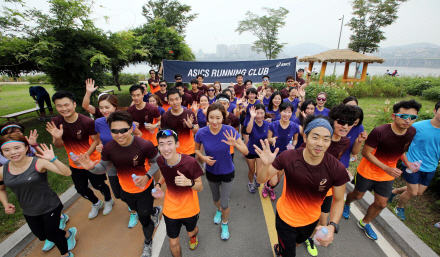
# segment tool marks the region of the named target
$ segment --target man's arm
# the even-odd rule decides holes
[[[92,93],[90,92],[86,92],[86,93],[83,99],[82,106],[86,111],[93,115],[95,115],[95,107],[91,105],[90,104],[90,98]]]
[[[362,153],[363,157],[364,157],[373,164],[380,168],[390,175],[396,178],[400,176],[402,172],[398,169],[396,168],[392,168],[388,166],[383,163],[373,155],[374,148],[371,147],[366,144],[365,143]]]
[[[92,138],[93,142],[90,146],[90,147],[87,151],[86,153],[89,155],[90,155],[95,151],[96,147],[99,143],[100,142],[99,133],[97,134],[89,136]]]

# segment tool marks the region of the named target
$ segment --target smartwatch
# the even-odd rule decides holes
[[[191,178],[191,182],[192,184],[188,187],[193,187],[195,185],[195,181],[192,179]]]
[[[195,125],[193,123],[191,129],[194,129]]]
[[[329,222],[328,225],[331,225],[335,227],[335,232],[333,233],[337,234],[339,230],[339,225],[333,222]]]
[[[161,187],[161,185],[158,181],[155,185],[155,186],[158,185]]]

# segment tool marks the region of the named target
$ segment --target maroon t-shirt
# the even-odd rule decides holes
[[[245,85],[243,84],[240,86],[237,84],[234,85],[235,93],[235,97],[237,97],[241,98],[242,92],[244,91],[245,87]]]
[[[197,124],[196,116],[191,110],[187,109],[183,109],[183,111],[180,115],[176,115],[172,114],[171,110],[170,110],[163,114],[161,121],[161,128],[171,128],[177,131],[178,136],[180,144],[179,148],[177,149],[179,153],[190,155],[194,153],[194,137],[192,133],[191,128],[188,128],[184,123],[183,119],[187,119],[187,117],[192,115],[194,118],[193,124]]]
[[[192,105],[193,99],[191,95],[187,93],[184,93],[184,95],[182,95],[182,101],[181,106],[189,107],[188,106],[188,105]]]
[[[151,104],[147,103],[145,103],[145,107],[139,111],[134,104],[127,109],[127,112],[131,114],[133,118],[133,122],[134,121],[139,123],[139,129],[142,133],[142,137],[143,139],[151,141],[154,145],[157,145],[157,140],[155,134],[153,134],[148,130],[145,127],[145,123],[155,124],[154,123],[154,118],[158,118],[161,117],[160,113],[158,109],[158,108]]]
[[[154,86],[150,83],[159,83],[159,81],[160,81],[158,76],[156,76],[155,79],[148,79],[148,84],[150,85],[150,89],[151,93],[154,93],[157,88],[158,91],[160,86],[159,85],[155,86]]]
[[[238,128],[240,124],[239,121],[238,117],[234,114],[229,112],[229,114],[225,121],[224,120],[223,124],[231,126],[235,128]]]
[[[99,107],[95,107],[95,114],[94,115],[95,119],[97,119],[105,116],[100,112],[100,111]]]
[[[282,97],[282,99],[288,98],[289,96],[289,92],[287,88],[283,88],[280,92]]]
[[[342,156],[348,149],[350,145],[350,139],[349,139],[346,137],[340,137],[342,138],[338,141],[332,141],[326,152],[332,155],[337,159],[340,160]]]
[[[199,86],[197,86],[199,90],[200,90],[205,94],[207,94],[207,86],[204,84],[202,84],[202,86],[197,85]]]
[[[158,154],[156,147],[151,142],[136,136],[133,136],[133,140],[131,144],[127,146],[122,146],[114,140],[107,143],[104,147],[101,155],[103,161],[111,161],[117,171],[120,185],[125,192],[132,193],[138,193],[143,191],[148,187],[151,182],[151,179],[143,190],[134,185],[132,174],[136,174],[138,176],[144,176],[146,173],[145,164],[145,160],[154,158]]]
[[[164,99],[167,98],[167,91],[164,93],[160,93],[162,92],[158,91],[153,94],[157,95],[161,100],[163,105],[164,104],[168,104],[168,102]]]
[[[195,94],[192,90],[190,91],[189,92],[190,96],[191,95],[193,103],[195,100],[195,102],[200,103],[200,97],[204,95],[205,95],[203,91],[202,90],[198,90]]]
[[[302,78],[298,78],[297,76],[296,81],[301,85],[305,84],[306,81]]]

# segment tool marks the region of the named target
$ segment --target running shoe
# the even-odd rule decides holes
[[[388,203],[391,203],[396,195],[397,194],[395,194],[391,192],[391,195],[388,200]],[[394,190],[394,187],[391,189]]]
[[[151,257],[152,255],[152,239],[151,242],[148,244],[144,242],[143,249],[143,251],[141,257]]]
[[[250,193],[255,194],[256,190],[255,192],[255,187],[254,183],[248,183],[248,190]]]
[[[89,219],[93,219],[94,218],[98,215],[99,211],[99,210],[104,204],[105,203],[101,201],[100,199],[96,205],[94,204],[93,203],[92,208],[88,216]]]
[[[275,257],[282,257],[279,251],[279,245],[277,244],[276,243],[273,247],[275,255],[277,256]]]
[[[361,228],[365,233],[367,237],[373,240],[377,240],[377,236],[375,232],[373,230],[370,224],[363,224],[362,220],[361,219],[358,223],[359,228]]]
[[[137,213],[130,213],[130,217],[129,221],[128,228],[132,228],[136,226],[138,222],[138,220],[139,218]]]
[[[105,201],[103,212],[103,215],[105,215],[109,214],[112,210],[112,209],[114,202],[113,197],[111,200],[107,201]]]
[[[129,207],[128,206],[128,211],[131,212],[131,208]]]
[[[158,226],[160,222],[160,215],[162,214],[163,208],[162,206],[156,206],[155,208],[156,212],[155,214],[151,216],[151,219],[154,223],[154,227],[158,227]]]
[[[69,251],[73,250],[76,245],[76,241],[75,237],[77,233],[77,229],[75,227],[71,227],[73,228],[68,229],[68,232],[70,232],[70,236],[67,238],[68,248]]]
[[[59,229],[64,230],[66,226],[67,221],[69,220],[69,216],[66,214],[62,214],[62,219],[61,217],[60,222]]]
[[[439,222],[433,225],[435,226],[433,227],[440,228],[440,222]]]
[[[276,199],[276,195],[274,189],[270,188],[272,189],[269,189],[269,193],[270,199],[271,201],[275,201]]]
[[[344,204],[343,212],[342,215],[345,219],[349,219],[350,217],[350,207],[351,206],[347,205]]]
[[[308,251],[311,256],[318,256],[318,252],[316,246],[314,245],[314,241],[310,238],[308,238],[305,242]]]
[[[254,175],[253,179],[254,177],[254,182],[256,187],[260,187],[260,183],[257,182],[257,178],[255,173]]]
[[[220,225],[222,214],[223,213],[219,210],[216,210],[216,213],[213,220],[214,224],[218,225],[219,223]]]
[[[221,228],[222,232],[221,230],[221,239],[224,240],[228,240],[230,235],[229,232],[228,227],[228,223],[224,224],[225,223],[222,223]]]
[[[189,245],[191,250],[195,250],[197,248],[198,244],[198,240],[197,236],[194,236],[190,238]]]
[[[69,253],[68,257],[74,257],[74,254],[73,253],[69,251],[68,253]]]
[[[269,193],[269,189],[265,184],[262,190],[262,195],[265,199],[268,195]]]
[[[400,220],[405,221],[406,217],[405,216],[405,210],[404,208],[396,207],[394,209],[395,214],[400,218],[398,219],[402,219]]]
[[[50,240],[45,240],[45,243],[42,249],[42,251],[46,252],[52,249],[54,246],[55,245],[54,242],[48,241]]]

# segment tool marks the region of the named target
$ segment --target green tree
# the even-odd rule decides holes
[[[261,17],[249,11],[246,14],[246,20],[240,21],[236,30],[240,35],[244,32],[250,32],[259,39],[253,43],[252,49],[258,53],[263,52],[266,56],[267,59],[275,59],[278,55],[282,49],[285,43],[278,43],[278,30],[285,25],[284,21],[289,11],[281,6],[279,9],[266,8],[262,8],[269,14]]]
[[[353,33],[350,37],[350,41],[348,48],[356,52],[364,53],[372,53],[377,52],[381,41],[386,40],[385,34],[382,28],[386,27],[395,22],[398,17],[397,14],[398,8],[402,2],[406,2],[408,0],[355,0],[352,2],[353,16],[350,21],[346,24]],[[356,72],[358,71],[359,65],[358,63],[356,67]]]
[[[186,26],[197,17],[197,13],[190,14],[191,6],[179,3],[179,1],[175,0],[158,0],[154,1],[150,0],[142,8],[142,12],[143,16],[147,19],[149,23],[153,23],[157,19],[161,19],[165,20],[165,25],[168,27],[173,27],[180,35],[184,34]]]

